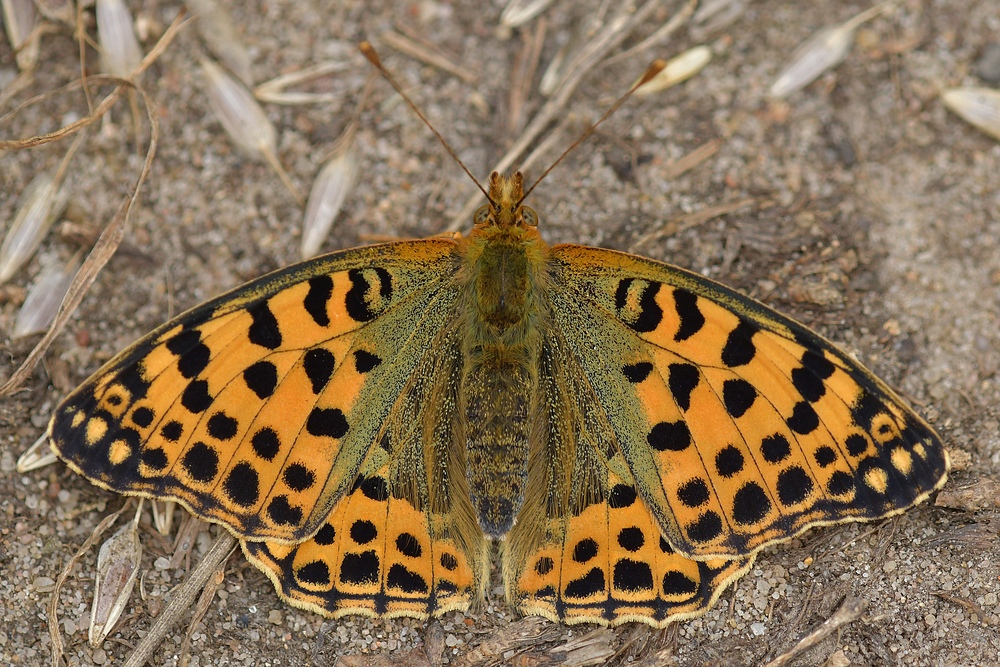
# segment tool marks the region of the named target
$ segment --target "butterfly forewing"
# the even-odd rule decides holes
[[[553,312],[556,325],[565,334],[610,421],[641,496],[676,549],[695,558],[730,558],[751,553],[770,543],[785,540],[812,525],[887,517],[919,502],[944,482],[948,462],[938,436],[881,382],[818,335],[751,300],[699,276],[656,262],[601,249],[578,246],[553,247]],[[608,353],[595,356],[595,347]]]
[[[174,319],[117,356],[65,400],[55,413],[49,429],[53,448],[75,469],[102,486],[119,492],[179,500],[202,518],[227,525],[238,534],[251,539],[302,540],[317,530],[333,505],[354,482],[363,459],[380,436],[385,418],[423,353],[454,313],[456,293],[449,278],[455,270],[453,241],[442,239],[392,244],[342,252],[268,275]]]

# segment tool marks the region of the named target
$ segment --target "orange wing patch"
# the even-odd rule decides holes
[[[727,586],[748,571],[754,560],[753,556],[732,560],[694,561],[676,553],[662,536],[659,525],[638,497],[634,487],[611,475],[608,496],[604,501],[592,504],[567,520],[550,522],[549,536],[538,549],[526,555],[526,561],[516,564],[517,578],[507,584],[512,603],[525,614],[536,614],[568,623],[586,622],[615,625],[631,621],[640,621],[657,627],[702,614],[711,607]]]
[[[387,482],[388,468],[384,467],[377,475],[359,478],[352,491],[339,502],[313,537],[297,545],[268,542],[242,542],[247,558],[271,579],[282,598],[297,606],[329,616],[356,614],[377,617],[409,616],[421,619],[455,610],[467,609],[477,588],[474,568],[465,554],[429,514],[419,511],[408,501],[391,495]]]

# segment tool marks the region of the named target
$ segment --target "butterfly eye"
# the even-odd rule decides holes
[[[524,224],[528,226],[534,227],[538,225],[538,215],[532,208],[524,206],[521,210],[521,217]]]
[[[489,223],[490,217],[490,205],[482,205],[475,213],[473,219],[475,225],[484,225]]]

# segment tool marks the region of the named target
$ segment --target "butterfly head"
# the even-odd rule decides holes
[[[494,227],[506,228],[517,227],[536,227],[538,223],[538,215],[532,208],[521,205],[524,198],[523,185],[523,177],[521,172],[516,172],[510,178],[497,172],[493,172],[490,177],[488,198],[490,203],[481,206],[474,215],[474,223],[477,228]]]

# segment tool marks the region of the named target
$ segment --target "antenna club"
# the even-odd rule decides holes
[[[647,83],[663,70],[667,64],[663,59],[655,59],[649,66],[640,81],[637,87]]]
[[[378,69],[382,69],[382,63],[376,51],[371,43],[367,41],[363,41],[359,43],[359,49],[369,62]]]

